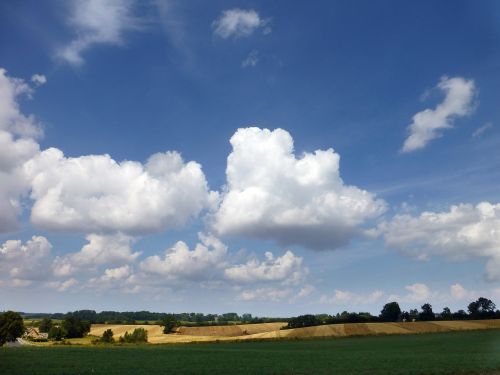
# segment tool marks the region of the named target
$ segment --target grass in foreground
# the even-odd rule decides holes
[[[419,374],[433,374],[488,373],[500,370],[500,330],[395,336],[345,338],[341,339],[205,344],[84,347],[73,346],[47,347],[0,348],[0,374],[197,374],[215,373],[220,374]]]

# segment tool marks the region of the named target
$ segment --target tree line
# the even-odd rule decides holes
[[[230,324],[235,322],[242,323],[263,323],[284,321],[286,318],[279,318],[259,317],[246,313],[240,315],[234,312],[221,314],[185,313],[161,313],[145,311],[131,312],[127,312],[107,311],[97,312],[93,310],[79,310],[65,313],[42,314],[44,313],[27,314],[21,313],[25,319],[33,319],[48,318],[58,320],[64,320],[66,317],[71,316],[90,322],[92,324],[134,324],[139,321],[140,322],[156,323],[164,320],[164,319],[173,317],[176,321],[191,325],[219,325]]]
[[[330,324],[353,323],[384,322],[398,322],[444,320],[470,320],[493,319],[500,319],[500,311],[496,310],[496,306],[491,300],[481,297],[467,305],[467,312],[461,309],[453,313],[447,306],[439,313],[434,312],[431,304],[427,303],[422,305],[420,311],[417,309],[411,309],[408,311],[403,311],[397,302],[390,302],[384,305],[379,315],[375,316],[367,312],[350,312],[344,311],[335,315],[321,314],[314,315],[310,314],[302,315],[288,319],[287,329]]]

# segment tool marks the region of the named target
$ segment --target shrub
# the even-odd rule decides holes
[[[174,331],[175,327],[179,326],[179,322],[176,320],[174,315],[170,314],[169,314],[164,317],[160,323],[160,325],[164,327],[163,332],[164,334],[168,334]]]
[[[65,331],[59,326],[52,326],[52,327],[48,333],[48,338],[52,340],[59,341],[61,341],[65,336]]]
[[[124,336],[120,338],[119,342],[130,343],[147,343],[148,341],[148,332],[143,328],[137,328],[130,334],[127,332],[125,332]]]
[[[103,334],[100,340],[101,342],[106,343],[114,343],[113,332],[111,329],[107,329]]]

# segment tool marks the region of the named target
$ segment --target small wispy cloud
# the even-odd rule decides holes
[[[484,132],[493,127],[493,125],[490,121],[482,126],[478,127],[472,134],[472,137],[475,138],[481,137],[484,133]]]
[[[139,21],[131,14],[136,0],[86,0],[76,1],[72,1],[72,8],[68,23],[73,30],[76,36],[70,43],[57,51],[57,56],[68,63],[75,65],[81,65],[84,61],[82,53],[94,45],[99,44],[123,45],[123,35],[125,31],[139,28]]]
[[[405,141],[401,151],[407,153],[424,148],[431,140],[441,137],[441,130],[452,128],[453,118],[469,115],[474,109],[474,98],[477,91],[473,80],[467,80],[461,77],[452,77],[454,78],[442,77],[437,88],[445,93],[445,99],[434,109],[426,109],[417,113],[413,117],[413,121],[408,128],[410,133]]]
[[[33,76],[32,74],[31,80],[36,86],[40,86],[46,83],[47,82],[47,78],[43,75],[39,74],[34,74]]]
[[[256,30],[261,29],[263,34],[266,35],[272,32],[270,23],[270,19],[263,19],[258,13],[258,12],[252,9],[248,10],[238,9],[231,9],[229,10],[224,10],[218,19],[212,23],[212,27],[214,30],[214,34],[224,39],[232,37],[236,38],[247,37],[253,34]]]
[[[259,54],[257,50],[252,50],[246,58],[242,61],[241,66],[243,68],[250,67],[254,67],[258,64],[259,60]]]

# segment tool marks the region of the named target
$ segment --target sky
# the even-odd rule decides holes
[[[290,316],[308,313],[336,313],[346,310],[378,313],[386,302],[397,300],[403,309],[418,308],[428,301],[438,313],[445,305],[456,311],[482,295],[500,304],[500,112],[500,4],[495,1],[374,1],[285,1],[75,0],[3,1],[0,5],[0,309],[33,312],[64,312],[78,309],[221,313],[231,311],[262,316]]]

